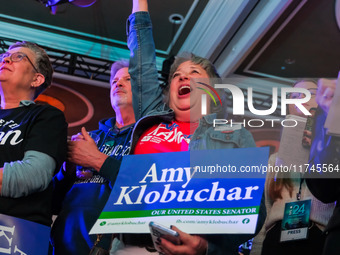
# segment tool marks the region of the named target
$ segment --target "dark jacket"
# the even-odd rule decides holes
[[[61,169],[58,174],[54,177],[54,197],[53,201],[54,207],[54,213],[59,214],[52,228],[51,237],[51,242],[55,250],[55,254],[60,254],[64,255],[71,254],[88,254],[96,239],[96,235],[90,235],[88,234],[104,207],[111,192],[112,188],[117,176],[122,156],[129,154],[130,150],[130,141],[133,125],[128,126],[121,129],[115,128],[115,118],[111,118],[100,121],[98,130],[92,132],[100,135],[100,139],[98,143],[98,149],[103,153],[109,156],[101,168],[99,172],[89,179],[83,180],[77,179],[76,176],[69,176]],[[107,249],[110,247],[111,235],[107,235],[101,241],[100,246]]]
[[[316,117],[313,141],[310,154],[310,167],[308,173],[305,174],[307,186],[316,198],[325,203],[337,202],[332,216],[327,225],[325,231],[340,230],[340,171],[339,167],[340,159],[340,137],[330,136],[326,134],[326,128],[325,130],[324,125],[327,115],[319,109]],[[317,171],[317,164],[321,164],[318,166],[325,166],[328,171]]]

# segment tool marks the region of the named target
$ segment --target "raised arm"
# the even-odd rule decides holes
[[[151,111],[162,105],[162,90],[159,85],[157,68],[156,67],[156,62],[155,45],[153,40],[151,20],[148,11],[147,0],[133,0],[133,11],[129,18],[128,46],[130,50],[130,55],[129,72],[131,76],[131,82],[133,97],[133,104],[136,121]]]
[[[132,14],[136,12],[145,11],[143,12],[148,12],[148,4],[147,0],[133,0],[133,3]]]

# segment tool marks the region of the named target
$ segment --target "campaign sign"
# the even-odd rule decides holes
[[[256,226],[264,185],[265,178],[252,178],[252,173],[247,172],[241,173],[241,166],[248,164],[267,164],[268,158],[268,148],[244,148],[240,149],[228,149],[197,151],[197,155],[194,151],[124,156],[118,176],[108,201],[99,218],[89,234],[102,233],[149,233],[148,223],[153,221],[166,226],[173,225],[188,233],[254,233]],[[218,174],[218,178],[213,178],[213,174],[209,174],[209,178],[195,178],[196,171],[208,166],[221,166],[220,171],[225,168],[221,167],[232,163],[233,165],[237,163],[238,169],[237,173],[229,172]],[[198,161],[201,168],[194,164]],[[196,156],[201,158],[195,161]],[[232,178],[233,174],[236,178]]]
[[[50,232],[50,227],[45,226],[37,223],[1,214],[0,213],[0,254],[24,254],[29,255],[44,254],[48,253],[49,240]]]

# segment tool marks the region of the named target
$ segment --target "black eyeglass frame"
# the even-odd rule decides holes
[[[12,62],[19,62],[24,58],[26,57],[34,69],[36,73],[40,73],[36,67],[35,67],[33,63],[25,53],[21,52],[15,52],[11,54],[12,53],[5,52],[7,53],[4,53],[0,54],[0,63],[3,62],[4,58],[9,57]],[[19,60],[13,60],[13,55],[15,56],[20,55],[24,56],[20,58],[16,58]]]

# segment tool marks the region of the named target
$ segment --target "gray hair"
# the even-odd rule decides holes
[[[31,42],[23,41],[21,42],[17,42],[9,47],[9,49],[13,49],[15,48],[22,47],[30,49],[35,55],[35,59],[33,60],[32,61],[39,72],[40,73],[45,77],[45,80],[43,84],[36,88],[35,92],[34,99],[38,97],[43,91],[51,85],[52,79],[53,70],[52,65],[47,54],[44,49],[43,49],[36,44]]]
[[[201,66],[207,73],[210,78],[220,78],[219,74],[217,72],[215,67],[211,62],[211,61],[205,58],[196,55],[192,53],[185,52],[175,57],[174,63],[172,64],[170,69],[168,81],[170,85],[173,78],[173,75],[181,64],[185,62],[190,61],[195,64]]]
[[[304,79],[299,79],[292,84],[292,87],[296,87],[294,86],[298,84],[298,83],[305,82],[309,82],[313,83],[317,85],[318,83],[319,82],[315,79],[309,78],[302,78]]]
[[[127,60],[121,60],[114,62],[111,67],[110,82],[111,85],[112,80],[118,71],[123,68],[129,67],[129,61]]]

